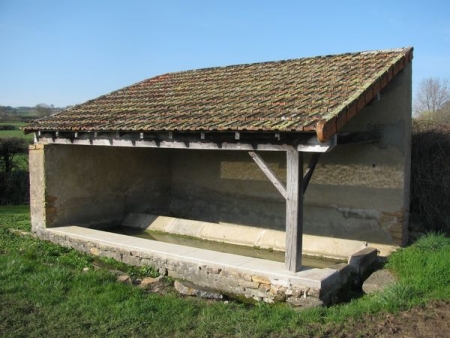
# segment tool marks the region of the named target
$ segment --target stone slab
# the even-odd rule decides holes
[[[285,251],[285,247],[286,235],[284,231],[253,227],[229,223],[215,223],[191,220],[171,217],[146,214],[131,213],[123,220],[122,225],[137,228],[195,237],[208,240],[222,242],[239,245],[251,246],[278,251]],[[355,240],[351,240],[321,236],[308,235],[303,234],[303,254],[312,256],[337,259],[346,259],[354,253],[368,246],[375,246],[379,252],[381,256],[387,256],[397,248],[391,245],[384,245]]]
[[[378,253],[376,248],[367,247],[351,255],[348,260],[348,264],[350,268],[351,272],[356,273],[362,276],[377,259]]]
[[[185,281],[175,281],[174,287],[180,294],[188,296],[195,296],[200,298],[211,299],[223,299],[223,294],[220,293],[213,290],[196,285],[193,283]]]
[[[381,269],[374,272],[363,282],[362,288],[365,293],[368,294],[383,290],[390,285],[394,284],[398,280],[389,270],[385,269]]]

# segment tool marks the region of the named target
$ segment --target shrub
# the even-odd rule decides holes
[[[411,149],[412,147],[411,160],[411,194],[410,211],[418,216],[424,227],[429,231],[443,231],[447,234],[450,234],[450,125],[437,124],[425,121],[415,122],[413,128]]]
[[[9,173],[0,172],[0,205],[12,205],[29,204],[29,172],[22,170],[18,171],[13,171]]]

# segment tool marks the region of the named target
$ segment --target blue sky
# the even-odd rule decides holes
[[[419,82],[425,77],[450,78],[450,1],[393,0],[365,1],[263,1],[229,0],[225,1],[137,0],[0,0],[0,105],[31,106],[42,103],[64,106],[78,104],[153,76],[170,72],[216,66],[278,60],[350,52],[413,46],[415,50],[413,64],[413,87],[415,91]]]

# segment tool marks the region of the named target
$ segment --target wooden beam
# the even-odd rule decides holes
[[[279,178],[276,175],[260,156],[256,153],[250,150],[249,154],[255,162],[260,168],[275,187],[286,200],[287,197],[287,193],[286,188]]]
[[[192,141],[188,140],[179,141],[174,139],[160,140],[140,139],[139,137],[135,139],[128,139],[102,138],[98,137],[90,138],[76,139],[64,137],[52,138],[47,132],[46,134],[38,137],[38,141],[42,143],[55,144],[69,144],[84,145],[107,146],[132,147],[155,148],[184,149],[213,150],[217,150],[262,151],[285,151],[288,149],[292,149],[292,146],[284,144],[259,143],[255,145],[247,142],[215,142],[203,140]],[[109,140],[113,140],[112,144]]]
[[[125,147],[139,147],[189,149],[221,150],[270,151],[286,151],[293,148],[301,152],[328,152],[336,146],[336,136],[323,144],[318,142],[315,136],[305,135],[294,141],[286,139],[284,143],[273,139],[274,143],[267,139],[255,139],[249,138],[244,140],[242,133],[236,132],[234,137],[227,139],[213,138],[206,140],[206,133],[202,132],[196,137],[179,137],[173,132],[165,133],[163,138],[155,134],[140,132],[120,134],[113,132],[73,132],[69,131],[59,132],[49,131],[45,132],[38,131],[38,140],[43,143],[72,144],[101,145],[105,145]],[[235,139],[236,135],[239,139]]]
[[[299,141],[296,145],[296,149],[299,151],[304,152],[313,152],[317,153],[318,152],[328,152],[332,150],[336,145],[337,147],[337,135],[333,135],[330,139],[325,142],[319,142],[316,136],[315,135],[307,138],[304,138],[300,140]]]
[[[38,140],[44,143],[105,145],[164,148],[193,149],[216,149],[257,151],[255,150],[285,151],[293,147],[302,152],[326,152],[331,150],[336,144],[336,138],[334,137],[325,143],[320,143],[314,135],[307,133],[292,135],[288,136],[280,133],[264,134],[249,134],[244,138],[243,132],[235,132],[226,134],[220,133],[211,133],[206,142],[206,132],[202,131],[199,133],[176,133],[172,131],[163,133],[141,132],[97,132],[59,131],[56,136],[56,131],[38,131]],[[112,142],[105,142],[105,140],[112,140]],[[78,140],[73,142],[74,138]]]
[[[307,169],[303,178],[303,187],[302,194],[304,195],[308,186],[313,173],[320,157],[320,153],[313,153],[312,157],[311,158]]]
[[[300,270],[302,265],[302,246],[303,224],[303,154],[294,149],[287,151],[287,189],[286,212],[286,240],[285,263],[286,267],[289,271],[296,272]]]

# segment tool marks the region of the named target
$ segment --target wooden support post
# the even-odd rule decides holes
[[[287,151],[287,189],[286,212],[286,240],[285,263],[286,267],[289,271],[296,272],[300,270],[302,265],[302,246],[303,224],[303,154],[294,149]]]

